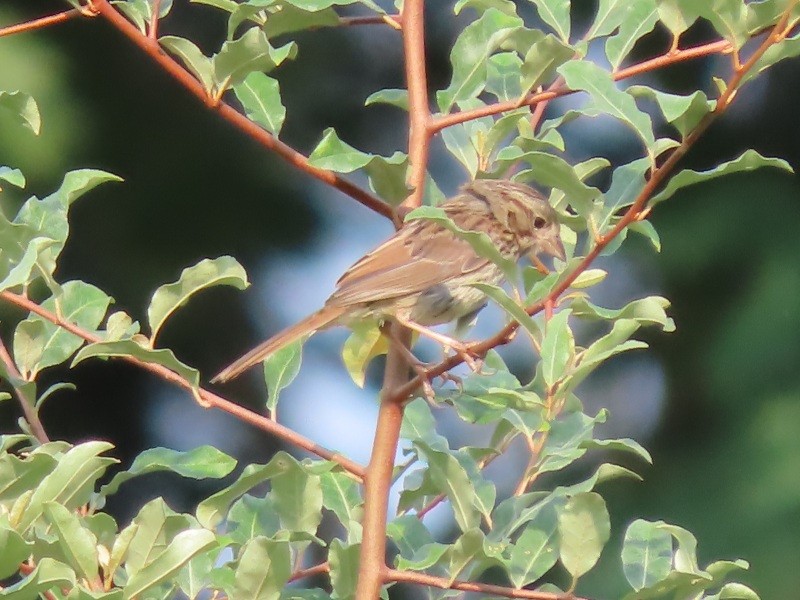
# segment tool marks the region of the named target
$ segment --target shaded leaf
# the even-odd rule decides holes
[[[224,256],[214,259],[205,259],[193,266],[185,268],[176,282],[171,283],[160,286],[154,293],[148,308],[148,319],[151,330],[151,344],[154,344],[159,331],[169,317],[189,300],[191,296],[204,289],[219,285],[229,285],[241,290],[245,289],[249,284],[245,271],[235,259],[229,256]]]

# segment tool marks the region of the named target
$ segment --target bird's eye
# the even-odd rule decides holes
[[[546,224],[546,220],[542,217],[536,217],[533,222],[533,226],[535,229],[539,229],[543,228]]]

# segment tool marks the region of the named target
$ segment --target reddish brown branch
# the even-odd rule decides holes
[[[31,431],[39,442],[43,444],[49,442],[50,440],[45,430],[35,407],[35,398],[30,398],[26,392],[21,388],[9,382],[14,390],[24,416],[30,427]],[[23,379],[15,363],[2,340],[0,338],[0,360],[4,363],[6,370],[11,376],[19,379]]]
[[[196,392],[202,406],[216,408],[226,412],[255,427],[272,434],[287,442],[323,458],[335,462],[356,477],[363,479],[365,470],[362,466],[348,458],[324,448],[294,431],[268,418],[233,403],[212,392],[201,388],[196,391],[191,382],[164,366],[146,362],[131,356],[120,357],[120,358],[156,375],[165,380],[193,394]],[[58,316],[25,297],[8,291],[1,291],[0,298],[35,314],[90,343],[101,342],[101,338]]]
[[[83,15],[88,16],[94,16],[91,12],[76,8],[23,23],[0,28],[0,37],[40,29],[65,22],[75,17]]]
[[[532,94],[521,103],[517,100],[500,102],[481,107],[477,109],[459,112],[441,116],[432,120],[429,126],[433,134],[445,128],[472,120],[513,110],[525,105],[530,106],[576,92],[567,88],[563,83],[552,89]],[[683,50],[672,50],[661,56],[656,57],[617,71],[612,74],[615,81],[621,80],[661,68],[675,63],[713,54],[723,54],[731,51],[733,47],[727,40],[720,40]]]
[[[387,576],[392,581],[419,584],[444,589],[452,589],[467,592],[474,592],[510,598],[522,598],[536,600],[585,600],[568,593],[560,594],[533,590],[519,589],[490,584],[472,582],[456,580],[451,583],[447,578],[434,576],[429,574],[410,571],[403,571],[395,569],[387,569]]]
[[[158,37],[157,35],[158,31],[159,17],[160,10],[161,0],[153,0],[151,7],[151,20],[149,25],[148,36],[152,41],[157,41]]]
[[[378,198],[333,172],[313,166],[304,155],[281,141],[227,104],[209,96],[202,84],[161,48],[156,41],[144,35],[111,6],[108,0],[91,0],[93,8],[111,24],[142,50],[174,79],[202,102],[210,110],[214,111],[229,123],[266,148],[274,152],[290,164],[307,174],[337,189],[378,213],[390,219],[394,219],[395,215],[392,207]]]
[[[289,583],[320,574],[330,572],[330,564],[326,561],[324,562],[309,568],[301,569],[291,575],[288,581]]]
[[[740,83],[747,72],[752,69],[767,49],[787,35],[787,25],[794,2],[747,61],[738,68],[728,82],[725,90],[718,100],[715,110],[707,114],[700,122],[671,153],[662,165],[654,170],[637,198],[608,234],[603,236],[580,262],[551,292],[545,299],[525,309],[531,315],[537,314],[550,305],[555,305],[558,299],[593,262],[608,245],[613,240],[627,227],[643,215],[648,201],[658,187],[673,170],[681,159],[715,120],[725,111],[732,101]],[[687,50],[674,52],[619,71],[615,75],[615,79],[620,79],[683,59],[707,54],[732,51],[732,47],[728,41],[719,41]],[[512,321],[492,337],[471,345],[471,350],[480,355],[497,346],[507,343],[520,324]],[[454,355],[427,370],[428,377],[436,377],[464,362],[460,356]],[[399,401],[407,400],[422,384],[421,377],[415,377],[396,391],[392,398]],[[538,101],[573,92],[562,90],[535,95]],[[468,113],[457,113],[434,121],[431,126],[440,126],[444,120],[447,126],[454,123],[448,120]]]
[[[434,133],[430,125],[431,117],[428,98],[425,53],[423,2],[414,1],[405,6],[402,17],[403,27],[403,47],[405,62],[405,72],[409,97],[409,151],[410,171],[408,175],[408,182],[413,191],[403,204],[403,209],[412,209],[421,205],[423,196],[431,139]]]

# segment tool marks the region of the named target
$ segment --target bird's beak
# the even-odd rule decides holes
[[[566,261],[566,255],[564,246],[559,236],[555,236],[541,240],[539,250],[558,258],[562,261]]]

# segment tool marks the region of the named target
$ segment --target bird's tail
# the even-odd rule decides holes
[[[345,308],[336,306],[326,306],[301,321],[288,327],[254,348],[227,367],[212,379],[213,383],[225,382],[238,376],[248,369],[264,360],[275,352],[307,335],[312,334],[330,324],[343,314]]]

